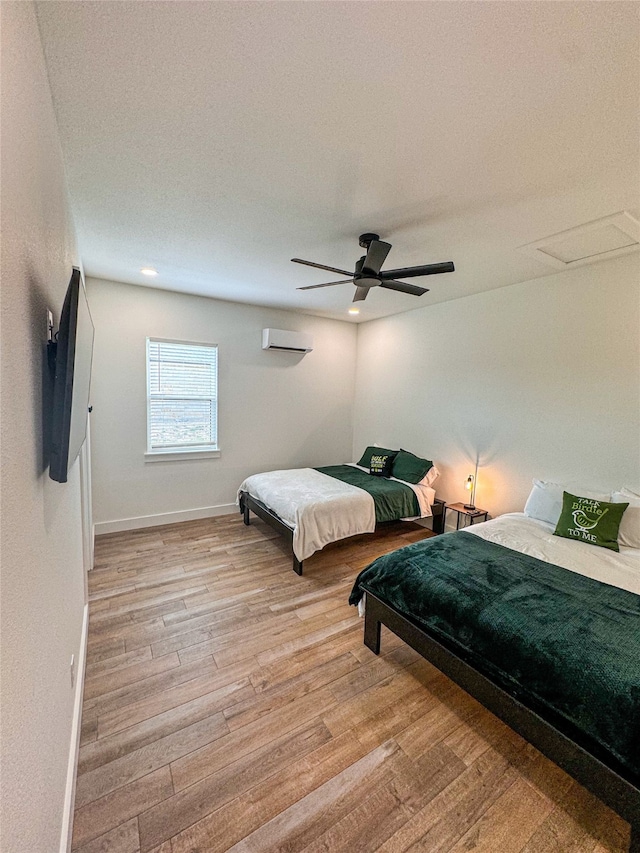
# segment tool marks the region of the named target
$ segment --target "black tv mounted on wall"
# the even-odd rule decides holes
[[[74,266],[61,313],[59,328],[54,340],[49,343],[49,362],[54,371],[49,476],[55,481],[63,483],[67,481],[69,470],[78,456],[86,437],[89,406],[89,398],[94,332],[94,328],[80,271]]]

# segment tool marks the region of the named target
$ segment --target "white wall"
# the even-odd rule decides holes
[[[272,469],[339,463],[350,460],[353,429],[352,417],[357,329],[350,323],[88,278],[88,296],[96,331],[92,393],[92,441],[93,509],[97,532],[182,520],[187,512],[201,510],[201,515],[233,511],[238,485],[250,474]],[[146,336],[219,344],[219,459],[146,462]],[[267,327],[309,332],[314,340],[314,351],[305,355],[261,350],[261,329]]]
[[[354,440],[354,457],[369,443],[407,449],[434,460],[442,474],[436,485],[438,495],[451,502],[466,499],[463,483],[479,454],[480,464],[476,504],[495,514],[522,510],[533,477],[607,488],[640,485],[640,265],[635,254],[360,325],[359,329]]]
[[[2,442],[1,621],[2,657],[1,661],[2,849],[8,853],[49,853],[60,849],[69,758],[75,751],[71,733],[74,702],[80,698],[70,684],[70,655],[80,658],[84,597],[78,464],[71,470],[68,484],[53,483],[47,476],[43,420],[47,412],[47,378],[45,370],[46,308],[52,308],[58,321],[73,262],[77,262],[74,234],[69,215],[61,153],[33,4],[2,2],[2,258],[1,271],[2,361],[1,438]]]

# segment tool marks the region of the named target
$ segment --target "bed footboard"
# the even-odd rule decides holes
[[[381,625],[387,627],[478,701],[605,803],[632,825],[629,853],[640,853],[640,791],[637,787],[554,726],[501,688],[405,616],[370,593],[366,593],[364,644],[376,654],[380,652]]]

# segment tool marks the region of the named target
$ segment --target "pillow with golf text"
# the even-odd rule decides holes
[[[371,468],[371,455],[389,455],[393,460],[399,451],[397,451],[375,446],[367,446],[362,456],[357,464],[362,467],[367,468]]]
[[[389,478],[391,475],[395,454],[382,452],[371,454],[370,461],[369,472],[371,475]]]
[[[563,501],[562,510],[554,534],[566,538],[606,548],[619,552],[618,533],[623,514],[629,503],[612,503],[573,495],[565,491],[563,495]]]

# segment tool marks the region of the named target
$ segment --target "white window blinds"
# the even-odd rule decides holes
[[[191,448],[217,449],[217,346],[147,339],[148,410],[148,449],[152,451]]]

